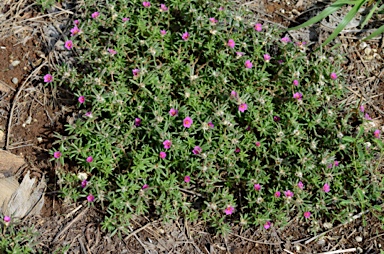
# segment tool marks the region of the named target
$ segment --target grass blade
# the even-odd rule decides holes
[[[371,18],[373,14],[377,8],[380,1],[378,1],[372,8],[368,14],[368,15],[365,16],[364,20],[361,24],[361,29],[365,28],[364,27]]]
[[[374,32],[367,37],[362,40],[364,41],[369,40],[383,33],[384,31],[384,25],[383,25]]]

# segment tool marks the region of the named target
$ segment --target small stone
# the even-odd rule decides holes
[[[42,137],[37,137],[38,144],[39,142],[40,144],[43,140]]]
[[[356,236],[355,240],[358,242],[362,242],[362,240],[363,240],[361,236]]]
[[[15,67],[21,63],[20,61],[16,60],[11,63],[11,65]]]
[[[12,79],[12,83],[16,84],[16,86],[19,82],[19,80],[15,77],[13,78]]]

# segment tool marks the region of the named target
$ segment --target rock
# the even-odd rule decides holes
[[[25,163],[24,159],[20,157],[6,151],[2,150],[0,150],[0,179],[3,178],[9,177],[14,175],[20,167],[22,167]]]
[[[12,79],[12,83],[16,84],[16,86],[19,82],[19,80],[15,77],[13,78]]]
[[[5,134],[4,131],[3,132],[0,128],[0,143],[3,143],[4,141]]]
[[[16,60],[14,61],[10,64],[14,67],[15,67],[21,63],[20,61]]]
[[[363,240],[361,236],[356,236],[356,239],[355,237],[356,242],[362,242],[362,240]]]

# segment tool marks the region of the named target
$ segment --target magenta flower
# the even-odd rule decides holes
[[[55,151],[57,152],[54,152],[53,156],[54,154],[54,158],[58,159],[59,158],[63,155],[62,154],[60,151]]]
[[[235,47],[235,43],[233,39],[229,39],[227,44],[230,48],[234,48]]]
[[[178,110],[173,108],[171,108],[169,112],[170,115],[173,116],[177,116],[178,114]]]
[[[234,211],[234,207],[233,207],[229,205],[228,204],[227,209],[226,207],[224,211],[226,215],[231,215]]]
[[[339,161],[334,161],[333,165],[334,163],[334,166],[339,166]]]
[[[95,197],[91,194],[90,193],[87,197],[87,201],[89,202],[93,202],[95,199]]]
[[[278,116],[274,116],[273,119],[275,122],[278,122],[282,119]]]
[[[378,129],[377,128],[374,132],[374,137],[376,138],[380,138],[380,130]]]
[[[235,153],[238,153],[242,150],[240,148],[236,148],[235,151]]]
[[[360,111],[363,112],[365,111],[365,109],[364,105],[361,105],[359,108]]]
[[[99,12],[95,12],[94,13],[93,12],[91,16],[93,19],[97,19],[95,18],[99,17],[100,13]]]
[[[160,151],[159,156],[161,159],[165,159],[167,155],[166,156],[166,152],[161,152]]]
[[[93,117],[92,112],[86,112],[84,116],[91,118]]]
[[[70,30],[71,34],[71,36],[74,36],[80,33],[80,29],[76,26],[74,27]]]
[[[83,104],[85,101],[85,96],[81,96],[78,98],[78,102],[81,104]]]
[[[302,100],[303,95],[301,93],[297,92],[293,94],[293,98],[298,100]]]
[[[209,21],[213,24],[215,24],[219,21],[214,18],[209,18]]]
[[[165,140],[163,143],[165,149],[169,149],[171,147],[172,143],[170,140]]]
[[[183,121],[183,126],[186,128],[190,128],[193,123],[193,121],[190,117],[186,117]]]
[[[72,40],[67,40],[65,43],[65,48],[68,48],[66,49],[71,50],[73,46],[73,44]]]
[[[333,80],[336,80],[337,78],[337,74],[333,72],[330,74],[330,78]]]
[[[4,216],[3,220],[5,223],[9,223],[11,221],[11,217],[7,216]]]
[[[53,76],[50,74],[46,74],[44,77],[44,82],[49,83],[53,81]]]
[[[238,109],[239,109],[240,112],[242,112],[246,111],[248,107],[247,104],[243,103],[241,104],[240,104]]]
[[[184,182],[187,183],[189,183],[191,179],[190,176],[186,175],[184,178]]]
[[[165,30],[161,30],[160,33],[162,36],[166,35],[167,31]]]
[[[260,191],[261,189],[261,185],[259,184],[254,184],[254,188],[256,191]]]
[[[118,54],[116,53],[118,52],[113,49],[109,49],[108,47],[107,51],[112,55]]]
[[[268,220],[264,225],[264,227],[266,230],[270,228],[271,224],[270,220],[269,222]]]
[[[144,184],[142,187],[142,190],[144,190],[150,187],[149,186],[148,184]]]
[[[260,147],[261,143],[258,141],[255,143],[256,147]]]
[[[372,119],[367,112],[366,114],[365,112],[364,118],[367,120],[372,120]]]
[[[255,23],[254,29],[259,32],[262,31],[262,24],[258,23],[256,25]]]
[[[253,67],[253,65],[250,60],[246,60],[245,63],[245,67],[249,69]]]
[[[304,41],[303,42],[297,41],[299,42],[295,42],[295,45],[301,48],[302,48],[308,43]]]
[[[304,213],[304,217],[308,219],[311,215],[312,214],[308,211],[307,211],[305,212]]]
[[[285,196],[288,198],[292,198],[294,195],[294,193],[292,191],[288,190],[286,191],[284,191]]]
[[[263,56],[265,61],[268,62],[269,62],[271,58],[269,54],[264,54],[264,56]]]
[[[300,180],[299,183],[297,185],[299,189],[303,190],[304,186],[304,185]]]
[[[168,12],[168,7],[164,4],[160,4],[160,11],[166,12],[167,10]]]
[[[233,90],[232,92],[231,90],[231,98],[237,98],[238,96],[237,92]]]
[[[124,22],[126,22],[130,20],[129,18],[125,17],[123,17],[122,20]]]
[[[74,24],[75,26],[79,26],[80,22],[79,20],[74,20]]]
[[[286,37],[281,38],[281,41],[284,43],[289,43],[291,41],[289,37],[285,36]]]
[[[145,1],[141,4],[143,4],[143,6],[147,8],[147,7],[151,7],[149,6],[151,5],[149,1]]]
[[[138,127],[139,126],[140,126],[142,120],[139,118],[135,118],[134,123],[134,125]]]
[[[194,153],[192,154],[196,154],[196,155],[201,153],[202,152],[202,148],[199,146],[195,146],[192,152]]]
[[[223,11],[224,9],[224,7],[222,6],[218,8],[219,11]]]
[[[329,168],[329,169],[333,167],[333,164],[332,163],[328,165],[327,168]]]
[[[214,124],[212,122],[208,122],[208,126],[212,129],[214,128]]]
[[[88,185],[88,181],[85,179],[81,181],[81,187],[84,188]]]
[[[293,84],[296,86],[300,85],[299,84],[299,81],[297,80],[293,80]]]
[[[284,60],[278,60],[278,62],[281,66],[284,62]]]
[[[236,54],[238,58],[243,56],[245,53],[243,52],[236,52]]]
[[[90,156],[88,157],[87,157],[86,161],[89,163],[93,162],[93,158],[94,157]]]
[[[190,34],[187,32],[186,32],[182,34],[182,38],[185,42],[186,41],[190,38]]]
[[[322,188],[323,191],[327,193],[330,191],[330,185],[327,183],[326,182]]]
[[[281,192],[280,191],[276,191],[274,194],[275,197],[278,198],[281,196]]]
[[[135,77],[139,75],[140,71],[140,69],[133,69],[132,72]]]

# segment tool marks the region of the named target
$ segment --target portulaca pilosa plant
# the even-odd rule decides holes
[[[103,228],[113,233],[125,231],[133,215],[149,214],[167,221],[183,217],[193,222],[201,219],[221,233],[228,233],[232,225],[239,223],[245,227],[252,225],[268,228],[283,226],[294,217],[312,224],[312,229],[318,229],[320,217],[333,222],[345,221],[350,215],[374,207],[379,210],[383,187],[382,176],[374,159],[382,147],[380,133],[368,127],[363,105],[343,106],[336,102],[345,94],[340,64],[342,57],[333,52],[310,54],[306,52],[305,42],[293,42],[273,27],[261,23],[245,10],[229,6],[220,1],[174,0],[162,3],[118,0],[107,4],[103,1],[87,0],[70,31],[65,47],[78,57],[75,65],[65,64],[59,73],[50,74],[49,82],[71,87],[78,98],[79,116],[66,126],[66,134],[58,139],[51,156],[56,163],[63,195],[69,200],[84,200],[106,211]],[[67,162],[77,165],[67,173],[61,167]]]

